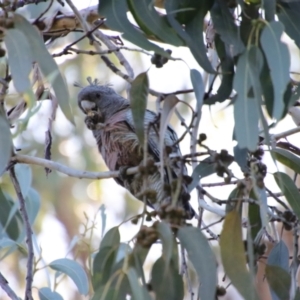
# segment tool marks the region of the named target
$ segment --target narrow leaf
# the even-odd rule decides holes
[[[53,291],[49,288],[46,287],[39,289],[38,292],[40,300],[63,300],[63,298],[60,294],[55,291]]]
[[[27,39],[22,32],[16,29],[10,29],[6,31],[4,39],[8,54],[8,61],[12,75],[13,82],[16,89],[19,93],[23,93],[30,89],[31,85],[29,79],[29,74],[31,70],[33,61],[32,54],[30,47],[28,43]]]
[[[201,299],[210,300],[214,300],[217,282],[216,267],[216,260],[213,252],[206,238],[198,228],[190,227],[181,227],[178,232],[177,236],[180,241],[182,245],[186,250],[189,258],[193,265],[198,276],[199,284],[199,288],[198,292]]]
[[[289,271],[289,251],[285,243],[284,243],[281,239],[272,249],[268,255],[267,264],[270,265],[278,266],[287,271]]]
[[[173,263],[167,264],[165,260],[162,256],[154,264],[152,268],[151,277],[151,284],[156,295],[156,299],[173,300],[182,300],[184,297],[184,287],[182,277],[174,267]]]
[[[174,238],[171,230],[169,225],[166,223],[162,221],[163,222],[156,222],[155,225],[156,223],[155,227],[158,232],[159,235],[162,242],[163,250],[163,255],[165,262],[166,268],[168,268],[172,255],[173,250],[173,246]]]
[[[217,102],[222,102],[228,99],[232,92],[233,87],[234,71],[234,62],[229,50],[225,45],[217,33],[215,36],[215,45],[216,49],[220,62],[220,72],[222,73],[221,78],[221,83],[218,89],[216,94],[212,96],[205,100],[205,104],[209,104],[209,105],[213,104]]]
[[[300,15],[300,9],[299,5],[300,4],[295,1],[294,3],[282,3],[278,5],[279,11],[277,14],[280,21],[284,25],[285,29],[285,31],[289,36],[290,38],[294,40],[295,44],[300,48],[300,29],[299,25]]]
[[[300,158],[289,151],[284,149],[278,148],[274,149],[272,149],[271,153],[273,154],[276,160],[288,167],[297,173],[300,174]]]
[[[216,32],[219,34],[223,42],[229,46],[230,46],[233,57],[244,51],[245,47],[241,39],[240,39],[238,26],[236,24],[233,16],[225,2],[221,1],[215,1],[215,2],[211,10],[211,15]]]
[[[155,9],[153,5],[153,0],[127,0],[128,6],[136,21],[142,30],[147,34],[154,35],[162,41],[175,46],[183,46],[183,41],[178,37],[173,29],[169,25],[165,18],[159,15]]]
[[[273,174],[275,180],[277,184],[280,188],[294,212],[297,216],[299,219],[300,217],[300,203],[299,198],[300,200],[300,194],[297,187],[291,178],[286,174],[282,172],[277,172]]]
[[[260,231],[262,227],[262,224],[260,212],[260,206],[256,204],[253,204],[249,203],[248,210],[248,214],[249,226],[248,230],[250,230],[251,234],[250,233],[253,242],[255,242],[257,235]],[[250,199],[258,200],[257,196],[253,189],[252,188],[249,195]]]
[[[281,36],[283,32],[283,27],[282,23],[273,21],[266,25],[262,32],[261,37],[261,44],[267,59],[268,65],[271,71],[271,76],[273,84],[274,92],[274,101],[273,112],[272,116],[278,120],[280,120],[283,114],[284,110],[284,104],[283,97],[286,90],[287,85],[290,80],[289,72],[290,64],[290,56],[287,45],[281,42]]]
[[[131,289],[134,299],[140,299],[147,300],[151,300],[151,298],[145,287],[140,285],[138,277],[136,272],[133,268],[129,268],[128,272],[127,270],[127,275]]]
[[[34,59],[38,64],[41,70],[44,75],[51,83],[58,101],[59,105],[67,119],[74,124],[73,115],[69,103],[69,95],[67,87],[63,77],[62,76],[55,61],[48,51],[40,35],[36,29],[22,16],[18,14],[14,14],[14,21],[15,27],[25,35],[30,46],[32,55]]]
[[[208,0],[202,1],[202,4],[197,11],[197,15],[189,22],[186,24],[185,31],[179,22],[175,18],[174,11],[178,10],[177,2],[174,0],[170,0],[165,2],[165,8],[167,12],[167,18],[170,24],[177,33],[186,43],[194,57],[201,67],[206,71],[210,73],[215,73],[215,71],[212,67],[208,59],[206,52],[206,48],[204,44],[203,34],[203,30],[204,18],[212,4],[212,1]]]
[[[128,10],[127,3],[126,1],[112,0],[101,0],[98,9],[99,15],[107,17],[105,22],[110,29],[118,31],[123,33],[123,38],[144,49],[149,51],[153,51],[157,53],[165,56],[165,51],[160,47],[148,41],[143,34],[136,29],[129,21],[126,14]]]
[[[188,191],[191,192],[198,184],[200,179],[208,176],[215,173],[215,163],[211,157],[208,157],[199,163],[193,171],[192,175],[191,175],[193,179],[191,183],[190,183],[188,187]]]
[[[191,80],[196,98],[197,102],[197,108],[196,110],[197,114],[201,114],[201,110],[203,103],[203,98],[205,90],[203,80],[201,75],[199,71],[195,69],[191,69],[190,74]],[[195,125],[198,126],[198,124]],[[199,120],[200,122],[200,117]]]
[[[267,265],[266,268],[266,277],[272,290],[273,290],[278,297],[278,299],[289,299],[290,288],[291,284],[291,278],[289,273],[285,270],[280,267],[271,265]]]
[[[106,233],[100,244],[100,248],[102,248],[114,246],[119,244],[120,242],[120,237],[119,228],[117,227],[113,227]]]
[[[164,156],[164,145],[165,133],[171,117],[176,105],[179,101],[177,97],[174,95],[168,95],[164,100],[163,105],[162,112],[161,110],[160,125],[159,140],[159,144],[160,162],[163,162]],[[160,164],[160,168],[161,178],[165,177],[164,176],[164,164],[162,163]]]
[[[254,288],[253,281],[247,267],[246,257],[245,250],[242,238],[242,232],[240,215],[237,211],[233,210],[226,215],[224,224],[220,239],[221,256],[225,272],[230,279],[232,283],[237,289],[242,296],[247,300],[259,299]]]
[[[251,151],[255,150],[257,146],[259,133],[258,125],[259,113],[256,102],[252,97],[249,97],[249,92],[251,85],[250,73],[249,72],[248,53],[246,52],[240,56],[237,65],[237,67],[234,79],[234,88],[237,92],[237,96],[234,105],[235,132],[238,143],[240,148],[246,148]]]
[[[87,295],[89,290],[89,284],[87,276],[84,270],[81,265],[80,265],[75,261],[69,259],[63,258],[65,259],[58,259],[54,261],[49,264],[50,267],[55,270],[63,273],[70,277],[73,280],[77,287],[79,292],[83,295]]]
[[[130,102],[132,111],[132,115],[135,127],[136,133],[138,137],[141,146],[144,146],[144,136],[145,132],[144,123],[144,118],[147,105],[148,89],[149,84],[148,79],[147,72],[138,75],[134,80],[131,87],[130,92]]]
[[[15,166],[15,170],[16,176],[20,185],[20,187],[23,197],[27,197],[27,195],[31,187],[32,179],[32,174],[31,167],[27,165],[23,164],[18,164]]]

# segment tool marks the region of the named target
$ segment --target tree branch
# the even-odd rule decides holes
[[[15,293],[10,287],[8,284],[8,282],[5,278],[1,273],[0,271],[0,286],[12,300],[19,300],[18,296]]]
[[[32,292],[33,270],[33,258],[34,256],[32,238],[32,231],[28,215],[25,204],[25,200],[22,194],[21,190],[20,185],[17,178],[15,172],[14,167],[13,165],[10,169],[10,176],[19,201],[20,206],[20,210],[23,220],[25,228],[26,234],[26,241],[28,249],[27,272],[26,279],[25,300],[33,300],[32,296]]]

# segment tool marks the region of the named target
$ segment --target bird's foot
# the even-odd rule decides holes
[[[129,175],[128,176],[127,171],[130,167],[131,166],[121,166],[119,169],[119,176],[122,181],[129,180],[127,179],[133,175]]]
[[[101,129],[104,127],[103,120],[103,119],[99,112],[95,111],[91,111],[89,112],[88,112],[87,116],[86,116],[84,121],[88,129],[93,130]]]

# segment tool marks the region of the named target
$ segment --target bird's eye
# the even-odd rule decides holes
[[[96,93],[96,96],[99,100],[101,97],[99,93]]]

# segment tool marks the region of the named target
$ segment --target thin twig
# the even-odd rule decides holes
[[[28,215],[25,204],[25,200],[22,194],[19,182],[17,178],[15,172],[14,167],[13,165],[10,169],[10,176],[16,193],[19,201],[20,207],[20,212],[22,216],[25,228],[26,236],[26,241],[28,249],[27,269],[26,282],[25,296],[25,300],[33,300],[32,295],[33,270],[33,260],[34,256],[32,238],[32,231]]]
[[[275,134],[274,137],[275,140],[278,140],[282,138],[286,137],[290,135],[296,134],[296,133],[300,132],[300,126],[295,128],[294,128],[278,134]]]
[[[1,273],[0,271],[0,286],[6,293],[10,298],[12,300],[19,300],[18,296],[15,293],[10,287],[8,284],[8,282],[5,278]]]

